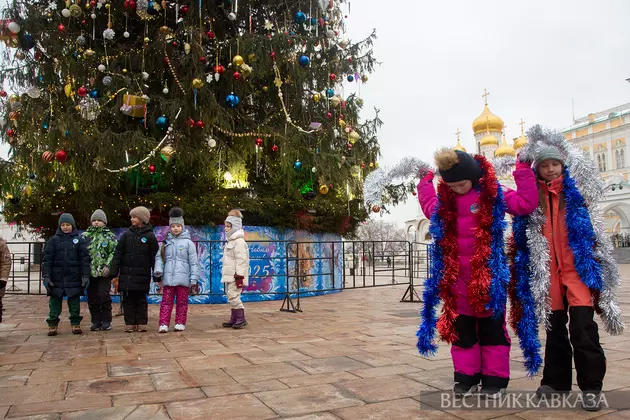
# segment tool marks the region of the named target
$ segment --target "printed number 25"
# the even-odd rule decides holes
[[[262,274],[263,272],[264,276],[268,276],[270,275],[270,271],[269,270],[270,266],[266,265],[262,267]],[[259,276],[261,272],[261,266],[257,265],[254,268],[254,277]]]

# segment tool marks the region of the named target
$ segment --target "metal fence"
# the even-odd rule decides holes
[[[300,297],[314,293],[323,293],[349,289],[403,285],[408,286],[401,301],[417,303],[420,299],[414,288],[414,280],[419,284],[426,276],[429,264],[426,244],[395,241],[292,242],[282,241],[247,241],[250,248],[250,283],[258,283],[259,291],[244,291],[244,295],[267,294],[284,295],[281,310],[293,312],[300,311]],[[41,279],[44,242],[9,242],[12,264],[6,294],[46,294]],[[201,264],[209,279],[219,275],[221,267],[220,260],[225,242],[219,241],[195,241]],[[312,289],[308,288],[312,276],[323,276],[330,287]],[[210,281],[210,289],[201,291],[191,290],[192,295],[224,296],[226,289],[214,290]],[[282,282],[285,286],[281,292],[267,291],[262,283],[270,281]],[[274,249],[273,256],[262,256],[252,251],[256,246]],[[311,249],[325,247],[327,252],[313,253]],[[270,270],[271,264],[280,269]],[[320,268],[313,272],[312,267]]]

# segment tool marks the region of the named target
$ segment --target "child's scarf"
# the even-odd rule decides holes
[[[424,306],[421,312],[422,319],[417,335],[418,339],[417,348],[423,356],[434,354],[438,349],[434,341],[436,325],[442,339],[448,343],[454,343],[457,339],[455,324],[457,316],[456,299],[453,289],[459,273],[459,255],[457,239],[457,226],[456,195],[442,180],[438,187],[438,206],[430,221],[430,232],[434,240],[429,248],[430,270],[423,294]],[[492,166],[483,156],[476,154],[475,158],[482,170],[482,176],[475,188],[479,194],[480,209],[475,251],[471,259],[471,275],[468,287],[470,303],[477,313],[488,309],[492,310],[494,317],[502,317],[505,311],[509,273],[504,249],[505,213],[506,208],[502,191]],[[441,299],[444,303],[439,321],[436,317],[436,309]]]

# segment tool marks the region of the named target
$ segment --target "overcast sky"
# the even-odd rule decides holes
[[[384,124],[379,137],[382,155],[381,165],[394,164],[402,157],[411,155],[429,161],[436,147],[455,144],[457,128],[462,131],[462,143],[470,152],[475,148],[471,123],[483,110],[483,89],[488,88],[490,109],[505,121],[508,140],[520,134],[518,123],[523,117],[527,127],[536,123],[562,129],[572,123],[572,98],[577,117],[630,102],[630,84],[624,80],[630,77],[630,0],[475,0],[407,1],[354,0],[348,19],[348,31],[352,39],[359,39],[376,27],[378,38],[374,51],[382,64],[361,89],[366,111],[378,107]],[[413,196],[407,203],[393,210],[385,219],[401,223],[415,217],[419,209]]]
[[[471,123],[483,110],[482,90],[489,89],[489,108],[505,121],[509,140],[519,135],[518,123],[522,117],[528,126],[536,123],[561,129],[571,124],[573,99],[576,117],[630,102],[630,84],[625,81],[630,75],[630,0],[523,0],[519,1],[493,0],[411,0],[386,2],[382,0],[353,0],[347,22],[349,39],[360,40],[376,28],[378,37],[375,46],[376,57],[383,63],[360,90],[368,118],[373,107],[379,108],[384,125],[379,136],[382,154],[381,165],[395,164],[403,156],[415,156],[428,161],[437,147],[455,144],[455,133],[458,128],[462,131],[462,143],[469,151],[474,150],[474,140]],[[400,224],[418,214],[418,207],[413,196],[408,203],[392,210],[385,218]],[[0,153],[6,155],[6,145],[1,145]]]

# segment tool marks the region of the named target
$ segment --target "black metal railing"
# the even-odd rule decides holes
[[[328,293],[348,289],[402,285],[408,286],[401,301],[413,302],[421,300],[414,288],[414,280],[426,278],[429,262],[426,244],[394,241],[293,242],[287,241],[248,241],[250,252],[250,284],[255,284],[253,290],[244,290],[244,300],[256,300],[255,295],[284,295],[282,310],[300,311],[300,296]],[[7,290],[7,294],[46,294],[41,281],[41,270],[45,244],[41,242],[9,242],[12,264]],[[190,295],[201,295],[219,298],[225,295],[225,286],[218,281],[221,275],[221,258],[225,241],[195,241],[206,287],[193,287]],[[267,290],[267,282],[276,285],[275,290]],[[312,280],[317,278],[317,286]]]

